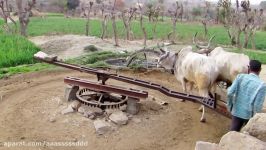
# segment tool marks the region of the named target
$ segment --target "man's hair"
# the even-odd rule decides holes
[[[261,69],[261,62],[257,60],[250,60],[249,64],[250,70],[250,71],[259,72]]]

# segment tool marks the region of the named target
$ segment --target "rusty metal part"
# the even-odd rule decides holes
[[[73,77],[66,77],[64,80],[65,83],[72,85],[78,86],[85,87],[90,90],[98,92],[112,93],[119,94],[130,97],[139,99],[140,98],[147,98],[148,96],[148,92],[144,91],[142,91],[134,89],[127,89],[122,87],[116,86],[104,85],[87,80]]]
[[[207,107],[227,117],[231,117],[227,111],[226,110],[226,104],[220,100],[218,104],[216,98],[208,98],[199,96],[191,95],[174,91],[171,90],[161,85],[154,83],[137,79],[115,74],[111,74],[103,70],[99,70],[91,68],[83,67],[75,65],[69,64],[60,61],[54,60],[56,61],[48,61],[44,59],[35,57],[37,59],[44,62],[63,67],[78,71],[97,75],[98,81],[102,80],[102,84],[106,84],[105,83],[108,79],[112,79],[132,84],[156,90],[168,96],[180,99],[182,99],[202,104]],[[88,84],[84,84],[83,80],[80,80],[76,82],[80,84],[87,87]],[[65,79],[67,82],[68,80]]]
[[[77,97],[80,102],[86,105],[94,107],[98,107],[102,109],[118,109],[126,104],[127,104],[128,97],[119,95],[120,94],[111,94],[104,92],[100,92],[91,90],[87,88],[82,88],[84,89],[80,89],[76,94]]]

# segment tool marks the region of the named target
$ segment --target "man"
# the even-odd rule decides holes
[[[259,77],[259,76],[261,69],[261,64],[259,61],[255,60],[251,60],[249,64],[249,74],[239,74],[234,81],[230,87],[228,88],[227,95],[228,102],[227,105],[228,110],[231,112],[232,116],[232,121],[230,130],[233,131],[240,131],[243,125],[247,123],[251,117],[262,110],[264,100],[266,92],[266,85]]]

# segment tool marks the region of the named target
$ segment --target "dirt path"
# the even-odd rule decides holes
[[[42,51],[43,51],[49,54],[54,54],[64,59],[74,58],[82,55],[86,53],[84,50],[85,47],[91,45],[95,45],[98,49],[103,50],[114,51],[118,52],[127,51],[133,51],[138,50],[144,47],[143,45],[143,41],[141,40],[129,41],[120,39],[119,42],[120,46],[118,47],[114,46],[114,41],[111,39],[107,39],[103,40],[99,38],[90,36],[74,35],[57,35],[55,36],[42,36],[32,37],[28,39],[32,41],[32,42],[41,47]],[[148,40],[147,43],[148,47],[157,45],[157,43],[162,43],[162,41],[150,40]],[[180,48],[184,46],[182,45],[175,45],[176,48]]]
[[[96,79],[92,76],[65,70],[59,70],[55,71],[47,71],[14,76],[7,80],[0,80],[0,142],[9,141],[67,141],[83,141],[88,142],[88,147],[14,147],[9,149],[27,150],[44,149],[50,150],[53,149],[75,150],[90,149],[101,150],[108,149],[129,150],[138,149],[151,150],[156,149],[179,150],[194,150],[195,142],[199,140],[214,142],[218,142],[221,136],[227,132],[229,121],[228,119],[215,113],[209,109],[207,112],[207,124],[199,123],[200,113],[196,110],[200,105],[189,102],[180,102],[175,99],[167,97],[155,91],[148,90],[150,95],[162,100],[169,102],[169,105],[158,111],[151,110],[144,100],[140,113],[134,117],[140,119],[141,123],[137,123],[131,120],[128,125],[120,127],[115,127],[114,131],[104,136],[96,136],[92,121],[77,114],[62,115],[60,112],[67,104],[63,99],[64,88],[63,77],[68,76],[76,76],[91,79]],[[171,75],[158,72],[142,73],[122,72],[121,74],[159,83],[176,90],[181,90],[176,83],[176,79]],[[112,81],[108,83],[124,86],[130,86],[126,84],[116,81]],[[55,122],[49,122],[50,117],[55,117]],[[2,145],[0,149],[8,149]],[[137,87],[129,85],[134,88],[138,88]]]

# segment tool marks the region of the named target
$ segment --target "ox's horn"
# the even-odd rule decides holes
[[[160,50],[163,54],[167,52],[161,48],[160,49]]]
[[[193,43],[197,48],[201,49],[205,49],[209,50],[211,45],[212,40],[215,38],[215,35],[210,38],[208,42],[208,45],[206,46],[199,45],[195,40],[198,33],[199,32],[196,32],[193,38]]]
[[[162,56],[159,60],[159,61],[163,60],[169,56],[170,52],[168,50],[166,53],[162,55]]]
[[[197,51],[196,52],[196,53],[201,54],[207,54],[211,52],[213,50],[211,49],[201,49]]]

